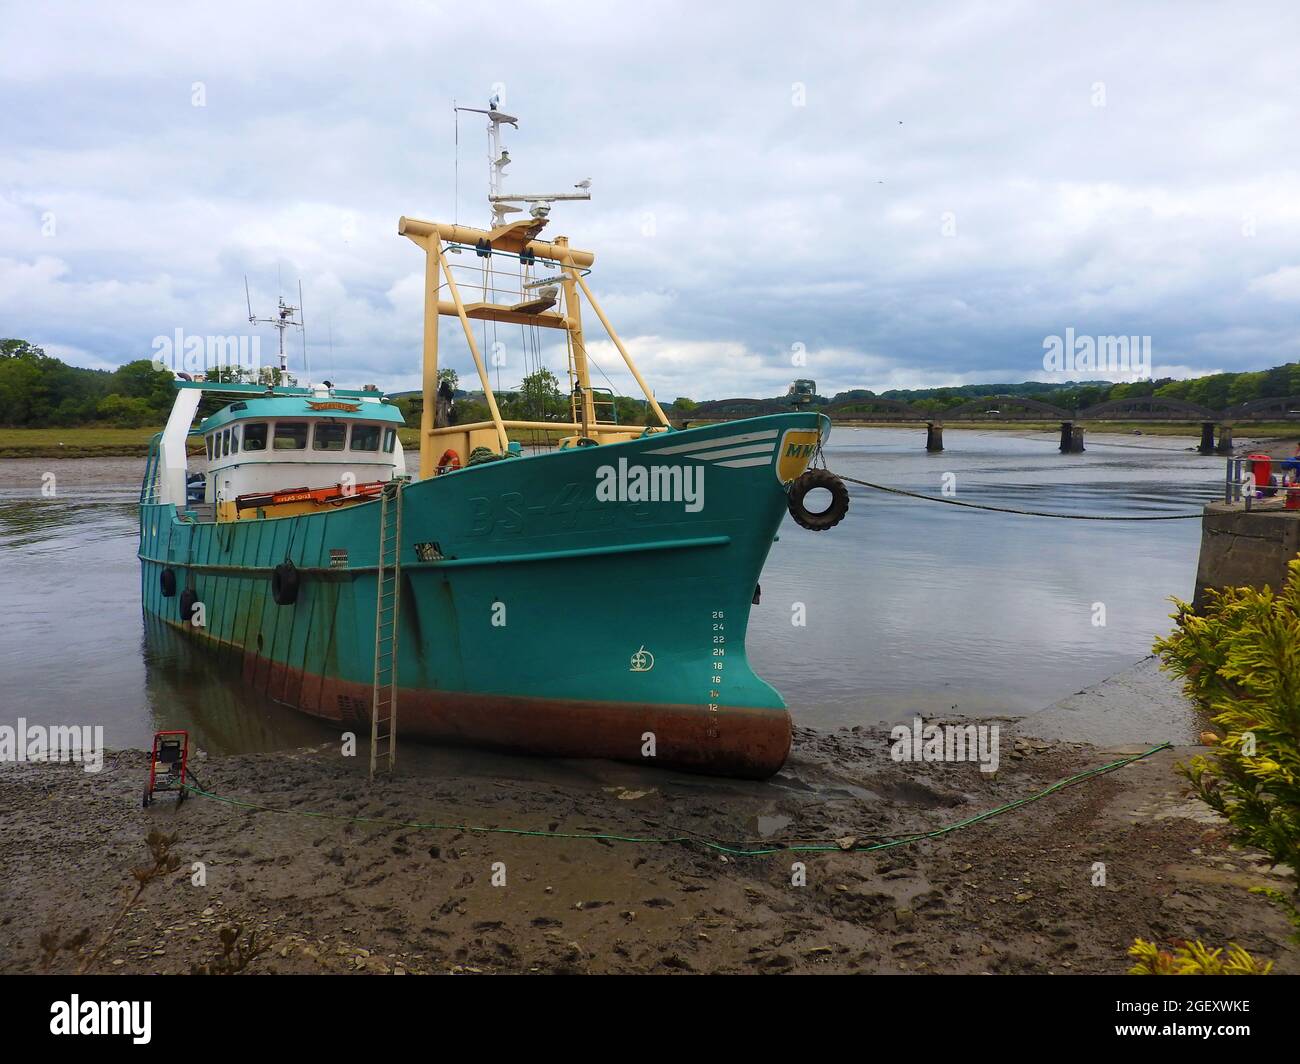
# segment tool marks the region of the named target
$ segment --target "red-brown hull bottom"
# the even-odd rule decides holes
[[[401,688],[397,700],[397,737],[490,748],[540,756],[610,759],[713,775],[757,779],[766,779],[781,769],[792,745],[792,722],[787,710],[721,706],[715,713],[698,706],[555,700]],[[337,722],[368,737],[372,691],[370,685],[303,672],[247,651],[243,653],[242,681],[277,701],[319,718]]]

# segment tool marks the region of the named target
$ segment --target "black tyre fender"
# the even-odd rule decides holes
[[[160,585],[162,596],[168,598],[173,597],[176,593],[176,576],[175,572],[172,568],[168,567],[162,570],[160,574]]]
[[[792,517],[801,527],[815,531],[826,531],[838,524],[847,513],[849,506],[849,494],[842,480],[825,469],[809,469],[792,482],[788,492],[788,508]],[[808,492],[818,488],[825,488],[831,493],[831,504],[825,511],[814,513],[805,508],[804,500]]]
[[[294,604],[298,596],[299,588],[299,575],[294,564],[288,560],[275,567],[271,577],[272,596],[277,605],[285,606]]]
[[[179,599],[179,609],[180,617],[183,623],[188,624],[192,623],[193,615],[193,609],[199,600],[196,592],[191,588],[187,588],[181,592]]]

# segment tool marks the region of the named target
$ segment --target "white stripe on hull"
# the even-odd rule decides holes
[[[707,450],[733,444],[751,443],[760,440],[775,439],[778,433],[778,429],[772,429],[747,433],[705,441],[699,441],[646,451],[645,454],[674,454],[703,449]]]
[[[706,460],[713,460],[723,458],[732,458],[744,455],[752,455],[760,452],[769,456],[773,454],[775,440],[761,443],[728,448],[688,453],[685,457]]]

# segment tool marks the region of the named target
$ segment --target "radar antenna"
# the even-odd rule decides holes
[[[519,119],[499,110],[499,97],[495,95],[489,100],[488,108],[453,107],[456,112],[462,111],[486,115],[488,119],[489,154],[489,191],[488,200],[492,210],[492,227],[496,228],[506,223],[508,214],[524,209],[516,204],[527,204],[532,218],[546,220],[553,202],[571,200],[591,200],[590,177],[574,184],[576,192],[520,194],[506,194],[503,189],[505,168],[512,162],[507,149],[501,143],[502,126],[508,124],[518,129]]]
[[[250,324],[266,323],[276,329],[278,334],[278,349],[279,369],[282,377],[287,376],[287,357],[285,347],[285,330],[290,327],[296,327],[303,330],[304,361],[306,357],[305,336],[305,329],[300,312],[301,298],[301,284],[299,280],[300,296],[300,306],[286,305],[281,294],[279,298],[276,316],[267,318],[257,318],[252,310],[247,277],[245,275],[246,299],[249,313],[248,318]],[[293,317],[295,313],[299,314],[298,320]]]

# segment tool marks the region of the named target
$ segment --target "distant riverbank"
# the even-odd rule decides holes
[[[0,428],[0,458],[145,457],[150,441],[162,426],[133,428],[91,426],[62,428]],[[1085,425],[1088,435],[1129,435],[1176,436],[1199,439],[1199,425],[1152,422],[1116,422]],[[1238,426],[1238,451],[1248,442],[1252,447],[1262,440],[1300,440],[1300,424],[1277,422]],[[991,422],[953,423],[951,427],[1014,434],[1059,431],[1057,422]],[[848,427],[884,429],[924,428],[923,422],[835,422]],[[408,452],[419,449],[419,428],[408,427],[400,430],[401,443]],[[512,432],[511,436],[527,444],[534,442],[526,432]]]
[[[90,426],[61,428],[0,428],[0,458],[44,458],[145,457],[152,438],[162,426],[133,428]],[[407,428],[400,431],[401,442],[406,449],[418,448],[418,429]],[[202,446],[196,446],[195,453],[202,452]]]

